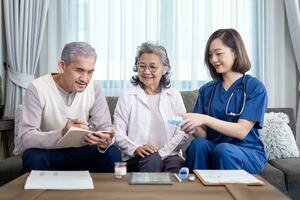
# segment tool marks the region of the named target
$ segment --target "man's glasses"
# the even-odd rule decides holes
[[[143,72],[147,70],[145,69],[149,69],[150,72],[153,73],[157,71],[160,67],[161,66],[152,65],[148,66],[150,65],[142,64],[137,64],[137,70],[141,72]]]

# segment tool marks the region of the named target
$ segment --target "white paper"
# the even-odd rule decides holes
[[[46,171],[32,170],[27,178],[24,188],[25,189],[41,189],[64,190],[68,190],[89,189],[94,189],[94,187],[92,179],[90,175],[89,171]]]
[[[259,184],[263,185],[263,182],[255,177],[244,170],[195,170],[198,175],[199,175],[203,178],[205,182],[213,184],[232,183],[254,184]]]

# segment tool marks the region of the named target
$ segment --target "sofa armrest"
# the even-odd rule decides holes
[[[23,174],[22,169],[22,161],[21,156],[12,156],[8,158],[3,160],[0,160],[0,186],[7,183],[8,182]]]
[[[288,195],[294,199],[298,199],[300,196],[300,186],[299,188],[300,182],[300,159],[298,156],[297,158],[293,158],[279,159],[270,160],[269,163],[283,172],[285,176],[285,179],[288,193],[290,194]]]
[[[9,147],[8,134],[13,134],[14,126],[14,120],[12,119],[1,119],[0,122],[0,129],[1,139],[1,143],[3,154],[3,158],[5,158],[9,157]]]

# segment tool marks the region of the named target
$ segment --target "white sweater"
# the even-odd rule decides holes
[[[36,79],[31,83],[36,87],[38,94],[43,110],[41,121],[41,125],[40,127],[42,131],[48,131],[58,129],[64,127],[67,120],[67,118],[79,118],[87,121],[89,117],[89,112],[95,100],[94,87],[93,81],[90,82],[85,90],[81,93],[77,93],[71,105],[72,106],[67,106],[63,100],[58,90],[51,74],[48,74]]]

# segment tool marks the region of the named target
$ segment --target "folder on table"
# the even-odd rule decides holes
[[[214,185],[237,184],[258,185],[264,185],[264,182],[260,180],[251,174],[247,172],[244,170],[201,170],[195,169],[197,170],[194,170],[195,175],[197,176],[204,185]]]
[[[24,189],[38,189],[65,190],[69,190],[90,189],[94,189],[94,186],[93,181],[90,175],[89,171],[48,171],[32,170],[26,180],[25,184]]]

